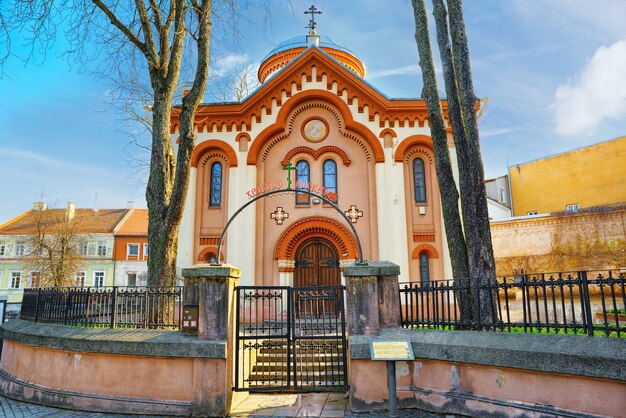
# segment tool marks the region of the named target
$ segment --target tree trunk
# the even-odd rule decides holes
[[[429,37],[428,24],[424,0],[412,0],[415,19],[416,32],[415,37],[420,58],[420,64],[424,84],[422,95],[426,102],[433,144],[437,176],[440,190],[443,215],[448,247],[450,254],[454,280],[459,286],[469,274],[465,240],[461,223],[458,203],[459,197],[453,175],[447,143],[447,135],[438,93],[435,73]],[[464,292],[459,292],[459,302],[462,320],[469,314],[468,304]]]
[[[450,114],[450,119],[455,119],[452,127],[460,132],[463,125],[463,136],[454,133],[456,142],[458,136],[459,171],[461,179],[461,199],[470,270],[475,301],[479,302],[472,307],[479,326],[492,323],[494,319],[493,294],[487,287],[495,283],[495,264],[492,246],[486,195],[484,184],[484,171],[480,152],[479,135],[476,116],[476,98],[473,87],[467,37],[463,17],[461,0],[448,0],[452,53],[444,65],[454,76],[454,80],[446,83],[447,88],[456,89],[460,112]],[[446,12],[442,5],[435,1],[437,15]],[[442,62],[448,48],[442,48]],[[449,100],[455,95],[448,93]],[[442,22],[436,26],[445,26]],[[461,115],[462,122],[458,121]]]
[[[174,90],[177,84],[181,65],[184,36],[174,39],[168,63],[164,68],[151,71],[152,82],[155,94],[153,112],[153,140],[149,179],[146,194],[149,212],[149,232],[148,285],[168,286],[175,285],[176,273],[176,259],[178,244],[178,233],[189,185],[191,158],[196,139],[195,128],[195,111],[203,97],[206,86],[210,56],[211,13],[212,0],[203,1],[200,8],[193,8],[192,13],[196,13],[198,21],[197,66],[194,81],[189,93],[183,97],[180,117],[180,130],[177,155],[175,155],[171,141],[170,126],[171,105]],[[178,0],[175,33],[184,33],[186,9],[184,0]]]

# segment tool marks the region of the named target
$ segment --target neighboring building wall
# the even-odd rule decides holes
[[[148,256],[147,251],[148,240],[147,236],[115,236],[115,276],[114,285],[121,286],[132,286],[134,281],[134,286],[145,286],[147,283],[147,260]],[[136,247],[138,255],[134,255]]]
[[[510,218],[512,214],[510,208],[499,203],[489,198],[488,197],[487,203],[489,218],[491,220]]]
[[[496,178],[487,180],[484,182],[486,191],[487,198],[505,207],[511,208],[510,195],[509,180],[507,175]]]
[[[511,184],[514,216],[523,216],[533,212],[540,214],[566,210],[567,205],[578,205],[581,209],[595,206],[626,202],[626,188],[623,183],[626,176],[626,136],[531,162],[508,167]]]
[[[497,275],[508,275],[525,272],[529,273],[602,269],[611,268],[626,268],[626,205],[608,207],[598,207],[575,213],[562,212],[544,216],[540,215],[500,221],[491,221],[491,228]]]

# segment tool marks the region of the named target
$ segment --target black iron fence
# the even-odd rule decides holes
[[[626,336],[626,276],[624,272],[614,271],[592,272],[571,272],[546,273],[508,277],[498,277],[495,282],[486,284],[470,280],[400,283],[400,296],[402,308],[402,326],[408,328],[449,329],[482,329],[509,332],[558,333],[614,336],[622,338]],[[459,300],[482,298],[483,303],[474,305],[473,315],[461,314],[468,311],[460,307]]]
[[[24,289],[20,318],[31,321],[70,325],[114,328],[180,329],[182,287],[175,286],[167,287],[57,287]]]

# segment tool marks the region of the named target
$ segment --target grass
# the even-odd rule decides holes
[[[626,315],[626,308],[621,308],[623,309],[616,309],[618,310],[613,309],[607,310],[607,313],[610,314],[616,314],[616,313],[620,315]]]
[[[542,327],[539,329],[536,327],[527,327],[525,331],[523,326],[514,326],[510,327],[505,327],[496,329],[495,332],[501,332],[534,334],[557,335],[582,335],[586,337],[587,333],[584,329],[560,328],[549,327],[551,328]],[[626,338],[626,332],[621,331],[619,337],[614,325],[608,325],[607,330],[594,328],[594,336],[607,336],[610,338]],[[434,326],[432,324],[409,329],[420,330],[437,330],[446,331],[463,330],[462,328],[458,328],[454,325]]]

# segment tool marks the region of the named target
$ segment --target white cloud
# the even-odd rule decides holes
[[[243,66],[248,63],[250,58],[248,54],[243,54],[229,53],[216,59],[212,66],[212,71],[214,76],[220,77],[239,67]]]
[[[99,174],[103,175],[108,174],[105,170],[99,168],[91,165],[57,159],[34,152],[15,148],[4,147],[0,147],[0,156],[6,156],[12,158],[13,163],[23,163],[25,167],[32,167],[32,164],[41,164],[51,168],[63,170],[72,170],[84,174]]]
[[[414,65],[410,65],[399,67],[381,70],[377,71],[373,71],[366,75],[366,78],[371,80],[386,77],[399,75],[416,74],[420,74],[421,72],[419,65],[415,64]]]
[[[605,120],[626,117],[626,39],[615,43],[608,47],[600,47],[575,79],[559,86],[554,94],[555,130],[558,134],[571,135],[579,134],[588,130],[592,130]]]

